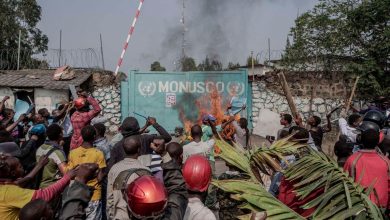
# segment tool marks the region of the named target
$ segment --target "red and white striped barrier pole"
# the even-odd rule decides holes
[[[128,44],[134,31],[135,25],[137,21],[140,14],[141,10],[144,0],[140,0],[136,14],[134,18],[131,26],[125,43],[120,57],[114,74],[116,76],[118,73],[120,67],[122,63],[126,50],[128,46]]]

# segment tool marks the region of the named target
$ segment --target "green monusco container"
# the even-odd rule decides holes
[[[233,100],[246,100],[246,109],[240,113],[241,117],[246,117],[251,115],[251,102],[250,89],[248,85],[248,78],[246,69],[234,71],[206,72],[148,72],[132,71],[128,74],[127,79],[121,82],[121,104],[122,122],[125,117],[132,116],[138,118],[141,128],[145,122],[145,117],[151,116],[156,118],[158,123],[170,132],[174,131],[175,127],[184,127],[184,122],[199,123],[203,115],[206,113],[221,115],[226,110],[226,106]]]

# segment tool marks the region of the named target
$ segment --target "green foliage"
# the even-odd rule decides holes
[[[239,68],[241,65],[238,63],[234,64],[236,63],[230,62],[228,64],[227,70],[233,70]]]
[[[166,71],[166,68],[162,66],[161,66],[160,62],[156,61],[152,63],[151,66],[151,71]]]
[[[47,50],[47,46],[48,40],[47,36],[43,34],[36,26],[41,18],[41,8],[35,0],[25,0],[21,1],[15,0],[0,0],[0,27],[1,31],[0,40],[0,49],[17,49],[18,45],[18,33],[20,29],[22,31],[22,35],[21,48],[24,50],[28,49],[37,52],[42,52]]]
[[[246,65],[249,67],[252,66],[252,56],[249,56],[247,59]],[[255,65],[259,64],[259,60],[255,58],[253,58],[253,64]]]
[[[376,205],[371,202],[368,195],[373,191],[371,186],[366,191],[360,184],[355,182],[342,168],[338,166],[337,162],[322,153],[312,150],[308,155],[302,158],[290,166],[284,173],[285,177],[289,180],[295,182],[294,190],[300,199],[304,199],[312,193],[317,193],[317,196],[303,206],[304,209],[316,208],[315,212],[310,216],[314,219],[345,219],[359,215],[360,218],[367,219],[383,219],[381,212]]]
[[[222,63],[218,60],[214,58],[215,59],[210,59],[207,55],[205,59],[202,63],[200,63],[197,68],[200,71],[222,71]]]
[[[267,219],[274,219],[278,220],[287,219],[305,219],[285,205],[265,190],[260,177],[260,173],[268,175],[276,171],[282,171],[287,179],[295,183],[294,190],[300,200],[306,198],[314,192],[317,193],[315,197],[302,206],[303,209],[316,208],[310,219],[347,219],[351,217],[356,217],[356,219],[383,219],[382,213],[375,204],[370,201],[369,196],[373,189],[373,185],[365,189],[360,184],[355,182],[342,168],[338,166],[337,162],[320,152],[311,150],[307,146],[288,141],[289,137],[275,142],[269,147],[263,147],[257,150],[245,150],[239,146],[232,146],[225,142],[220,140],[216,141],[216,146],[221,150],[219,156],[231,165],[236,167],[249,176],[250,180],[223,180],[213,181],[213,184],[225,191],[234,194],[230,197],[234,199],[246,202],[240,208],[255,211],[265,211],[267,214]],[[301,159],[290,165],[286,170],[282,170],[279,164],[285,155],[300,155]]]
[[[362,79],[359,84],[358,90],[362,96],[385,95],[390,93],[390,89],[388,85],[390,82],[390,26],[388,25],[390,21],[390,0],[372,0],[368,1],[354,0],[320,0],[318,4],[310,11],[303,14],[298,17],[295,22],[295,26],[290,30],[290,36],[292,43],[287,42],[283,63],[288,69],[301,70],[306,70],[316,68],[327,71],[343,71],[353,74],[361,75]]]
[[[181,62],[181,71],[197,71],[197,67],[194,59],[190,57],[185,57],[183,58],[182,58],[180,62]]]
[[[244,201],[246,202],[246,205],[241,206],[242,208],[249,209],[253,211],[266,211],[267,215],[267,219],[271,220],[292,219],[303,220],[304,218],[292,210],[277,199],[268,192],[258,184],[252,182],[240,180],[220,180],[216,181],[213,181],[213,184],[225,191],[235,194],[231,197],[237,200]]]

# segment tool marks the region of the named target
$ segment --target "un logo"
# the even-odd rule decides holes
[[[143,96],[153,96],[155,94],[156,90],[156,84],[155,82],[147,81],[141,81],[140,83],[139,81],[138,87],[139,93]]]
[[[229,94],[232,96],[239,96],[243,95],[244,91],[245,93],[245,88],[243,83],[239,82],[229,82],[227,85],[227,89]]]

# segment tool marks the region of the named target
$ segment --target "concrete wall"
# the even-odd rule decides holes
[[[344,103],[350,93],[353,80],[339,76],[333,79],[329,76],[323,77],[317,80],[307,76],[307,73],[301,73],[296,75],[285,75],[291,90],[296,106],[303,119],[307,119],[311,114],[319,116],[322,120],[322,124],[326,122],[326,114],[336,107]],[[269,75],[265,77],[259,78],[252,83],[252,117],[254,130],[253,133],[261,136],[270,135],[275,136],[277,131],[280,127],[279,122],[280,118],[278,117],[280,113],[291,113],[291,112],[278,80],[274,75]],[[359,108],[363,108],[367,106],[366,101],[354,100],[355,107]],[[335,125],[341,111],[336,111],[331,118]],[[312,90],[312,86],[316,87],[313,97],[312,108],[312,112],[310,112],[310,103]]]

